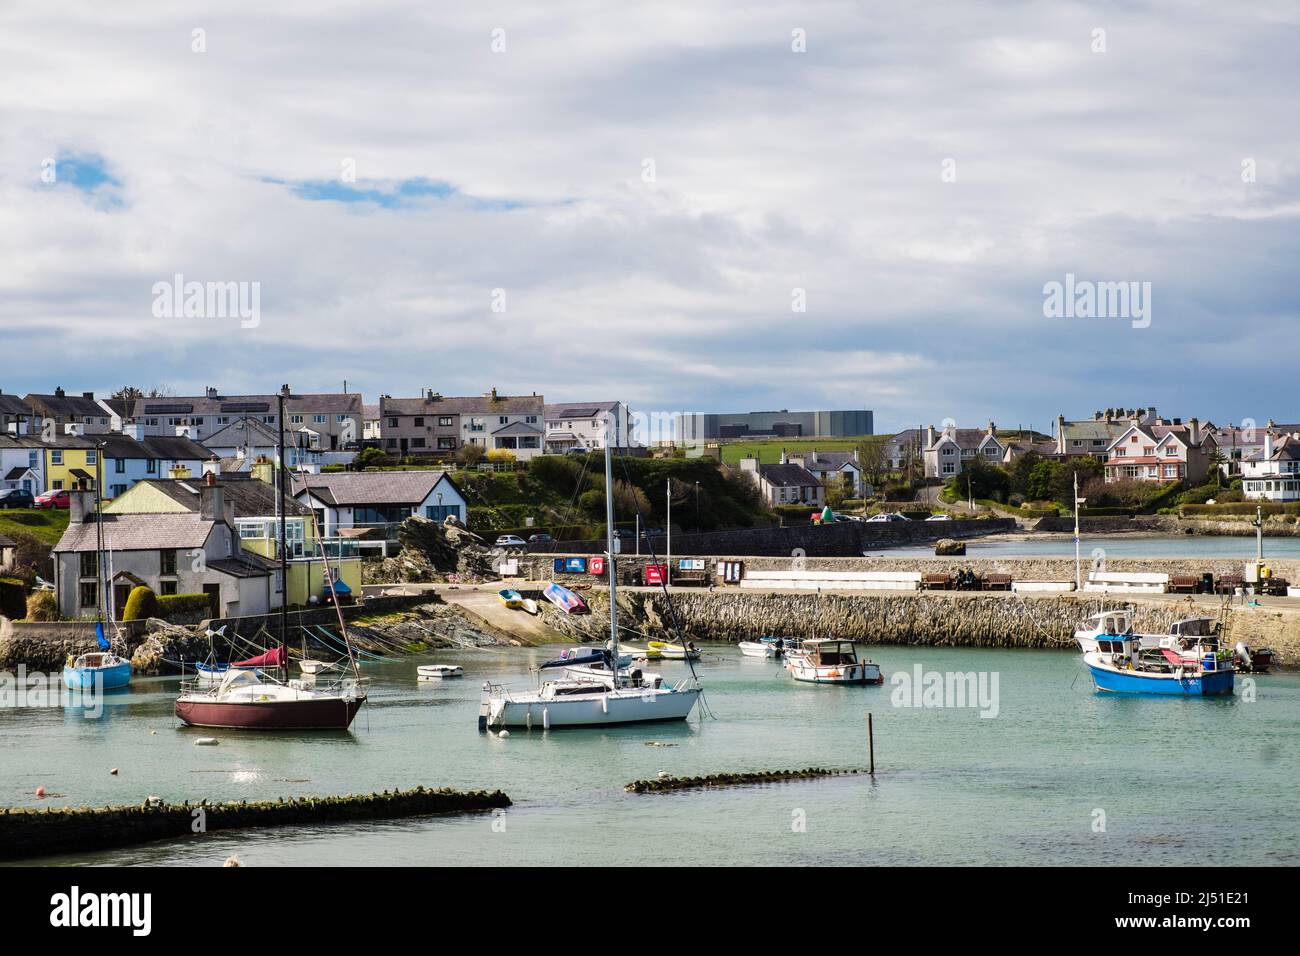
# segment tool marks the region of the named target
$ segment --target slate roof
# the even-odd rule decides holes
[[[15,481],[21,479],[30,469],[26,466],[18,466],[11,469],[5,476],[5,480],[10,481]]]
[[[204,546],[216,522],[204,519],[197,513],[173,514],[103,514],[105,538],[110,540],[114,551],[128,551],[200,548]],[[95,550],[97,546],[97,522],[92,516],[83,522],[70,525],[53,551],[57,553]]]
[[[26,396],[23,401],[29,406],[36,404],[55,416],[60,418],[71,416],[82,418],[87,416],[100,417],[108,417],[108,412],[93,398],[88,398],[81,394],[47,395],[33,393]]]
[[[514,396],[498,395],[495,401],[488,395],[459,397],[441,396],[433,399],[421,398],[394,398],[383,395],[380,400],[380,417],[391,415],[403,416],[416,415],[500,415],[504,414],[544,416],[545,402],[542,396]]]
[[[137,399],[130,403],[129,418],[164,415],[192,416],[211,416],[241,414],[275,414],[279,397],[274,394],[252,395],[222,395],[218,393],[215,397],[201,396],[186,396]],[[286,414],[362,414],[362,397],[360,393],[312,393],[291,395],[286,401]]]
[[[208,568],[237,578],[265,577],[270,576],[278,567],[277,563],[252,552],[243,552],[235,557],[210,560],[206,563]]]
[[[802,457],[805,462],[805,467],[812,466],[820,470],[839,470],[849,464],[857,466],[857,461],[852,451],[818,451],[814,449],[806,453],[792,456],[791,457]]]
[[[518,436],[541,435],[542,431],[538,427],[520,421],[516,421],[500,427],[490,433],[495,436]]]
[[[936,429],[934,443],[931,447],[936,447],[943,443],[946,439],[951,438],[960,449],[978,449],[988,435],[987,430],[975,428],[958,428],[947,431]],[[994,440],[1000,445],[1003,443],[994,436]]]
[[[0,392],[0,415],[15,416],[32,416],[34,413],[30,405],[24,401],[18,396],[13,394]]]
[[[216,478],[216,486],[222,488],[224,501],[232,505],[235,517],[267,517],[276,515],[276,494],[274,486],[250,475],[242,474],[237,476],[224,474]],[[193,512],[200,511],[202,478],[184,479],[149,479],[138,484],[147,484]],[[309,508],[291,497],[286,499],[286,515],[307,515],[311,513]]]
[[[546,421],[570,420],[592,418],[596,417],[600,413],[612,411],[619,404],[616,400],[607,402],[590,402],[563,404],[545,404],[544,409],[544,416]]]
[[[803,467],[795,464],[765,464],[758,467],[763,480],[775,486],[788,487],[797,487],[820,486],[820,481],[812,474]]]
[[[209,460],[214,454],[206,447],[185,436],[145,436],[140,442],[159,458],[169,460]]]
[[[414,470],[408,471],[360,472],[344,472],[293,476],[292,493],[295,497],[309,489],[313,496],[332,506],[345,506],[383,504],[414,505],[423,501],[446,474],[439,470]],[[448,477],[448,482],[455,486]]]
[[[17,543],[12,539],[0,533],[0,547],[8,548],[17,546]]]

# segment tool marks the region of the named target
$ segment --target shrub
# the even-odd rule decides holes
[[[455,456],[458,463],[465,467],[472,467],[482,461],[486,454],[485,450],[480,445],[469,443],[461,446]]]
[[[58,615],[56,598],[53,591],[46,590],[33,591],[28,597],[26,605],[26,620],[36,622],[51,622],[57,620]]]
[[[487,452],[486,457],[489,462],[512,462],[516,461],[516,455],[508,449],[500,448],[495,448]]]
[[[156,600],[158,611],[157,616],[169,621],[189,617],[201,619],[208,615],[210,608],[208,595],[201,593],[166,595],[158,596]]]
[[[140,620],[160,616],[158,600],[154,592],[146,586],[141,585],[134,588],[129,594],[122,617],[123,620]]]
[[[0,578],[0,615],[15,620],[20,620],[26,615],[27,603],[27,588],[23,581],[13,578]]]
[[[370,467],[382,467],[392,464],[392,459],[382,449],[371,446],[363,449],[357,453],[353,460],[353,466],[358,469]]]

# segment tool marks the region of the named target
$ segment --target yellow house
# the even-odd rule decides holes
[[[243,549],[272,560],[278,559],[279,522],[275,515],[275,488],[253,476],[226,474],[214,480],[222,490],[227,520],[238,534]],[[306,605],[326,598],[326,563],[321,556],[321,547],[312,510],[290,498],[286,501],[285,527],[289,558],[287,594],[289,605]],[[199,510],[202,479],[153,479],[140,482],[104,506],[105,514],[191,512]],[[341,553],[339,544],[326,542],[328,565],[336,580],[341,580],[356,598],[361,597],[361,560],[358,555]]]
[[[54,441],[46,444],[43,448],[46,489],[93,489],[98,465],[97,461],[99,452],[93,442],[77,436],[61,436]]]

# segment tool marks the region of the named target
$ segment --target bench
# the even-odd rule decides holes
[[[919,587],[923,590],[946,589],[950,586],[951,580],[950,575],[946,573],[924,573]]]
[[[1002,573],[991,573],[981,577],[981,589],[988,591],[1001,590],[1010,591],[1012,587],[1012,579],[1010,574]]]
[[[1201,577],[1198,575],[1172,575],[1169,581],[1169,591],[1175,593],[1196,593],[1201,585]]]
[[[1222,575],[1215,579],[1215,593],[1222,594],[1233,594],[1237,588],[1243,587],[1243,577],[1240,575]]]

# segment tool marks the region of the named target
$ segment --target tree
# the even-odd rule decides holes
[[[464,467],[471,468],[478,464],[486,457],[486,453],[483,447],[474,443],[466,443],[459,448],[456,454],[456,459],[458,463]]]
[[[1074,476],[1078,474],[1078,485],[1081,490],[1092,481],[1103,478],[1105,468],[1098,459],[1089,456],[1069,459],[1061,463],[1052,481],[1051,490],[1051,498],[1059,503],[1072,510],[1074,506]]]
[[[1222,488],[1222,483],[1223,468],[1228,464],[1229,460],[1224,453],[1217,449],[1209,455],[1208,462],[1214,473],[1214,482],[1216,488]]]
[[[986,463],[977,459],[970,462],[964,471],[948,480],[948,489],[951,497],[961,500],[968,498],[1004,501],[1010,488],[1010,478],[1006,470],[1000,467]]]
[[[1029,499],[1039,501],[1053,498],[1053,491],[1061,466],[1059,462],[1049,459],[1041,459],[1034,464],[1027,477],[1024,493]]]
[[[127,385],[116,390],[111,397],[120,400],[134,400],[148,398],[174,397],[174,389],[164,385],[160,386],[156,385],[146,390],[135,386]]]
[[[54,592],[42,589],[31,593],[28,597],[26,611],[26,620],[33,622],[53,622],[58,618],[57,603]]]
[[[862,442],[857,447],[858,465],[867,481],[876,486],[880,485],[888,471],[888,456],[885,449],[885,441],[881,438]]]
[[[392,458],[381,449],[371,446],[363,449],[357,453],[353,460],[353,467],[358,470],[371,467],[382,467],[392,464]]]

